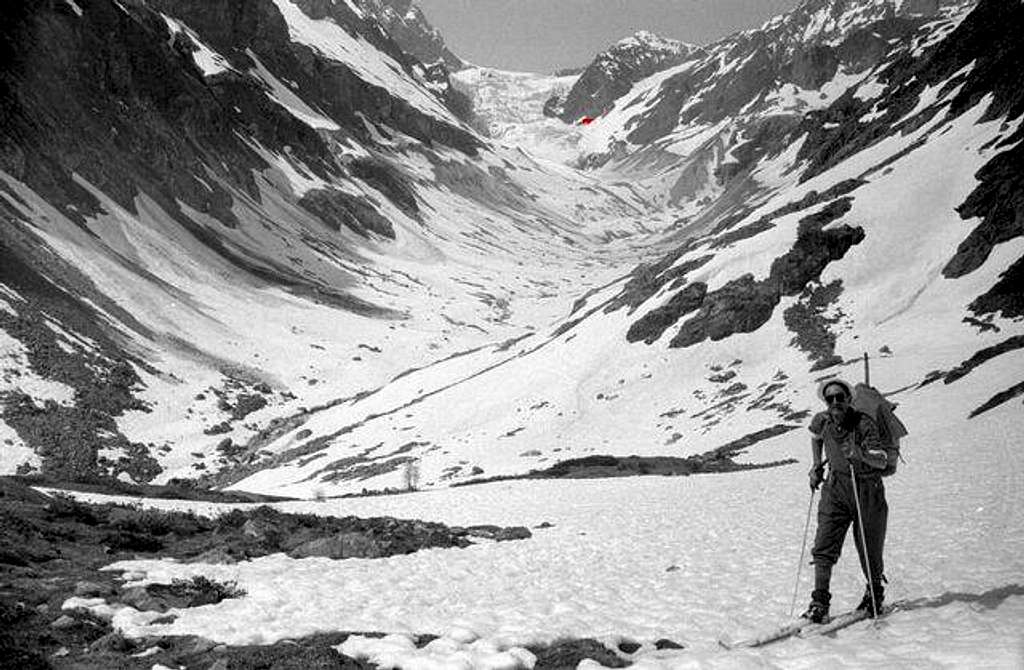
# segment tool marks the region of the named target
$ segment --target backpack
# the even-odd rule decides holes
[[[854,387],[852,404],[858,410],[866,414],[874,420],[878,429],[881,448],[886,452],[887,462],[886,468],[882,472],[883,477],[891,476],[896,473],[898,461],[901,460],[900,451],[900,439],[907,435],[908,431],[906,427],[894,412],[896,405],[888,400],[875,388],[863,383],[859,383]]]

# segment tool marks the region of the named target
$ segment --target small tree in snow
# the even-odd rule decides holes
[[[403,473],[403,481],[405,490],[412,491],[417,489],[419,481],[419,462],[415,459],[411,459],[405,462]]]

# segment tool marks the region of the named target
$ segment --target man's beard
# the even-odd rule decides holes
[[[849,408],[844,405],[832,405],[828,411],[831,417],[838,423],[843,423],[847,417]]]

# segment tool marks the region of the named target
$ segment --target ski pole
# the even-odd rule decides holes
[[[862,510],[859,499],[858,484],[853,464],[854,463],[850,462],[850,468],[859,528],[864,561],[864,565],[867,575],[868,583],[868,587],[871,597],[873,618],[877,618],[879,614],[876,601],[868,547],[866,540],[866,535],[864,530]]]
[[[806,518],[802,544],[796,580],[789,616],[791,619],[795,610],[798,593],[803,562],[805,554],[806,544],[807,537],[815,493],[817,490],[812,488]]]

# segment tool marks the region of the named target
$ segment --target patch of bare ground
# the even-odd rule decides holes
[[[799,425],[777,424],[770,427],[750,434],[704,453],[688,457],[654,456],[629,456],[595,455],[562,461],[546,469],[533,471],[520,475],[499,476],[453,483],[454,487],[517,479],[578,479],[624,477],[644,475],[685,476],[696,474],[722,473],[774,467],[795,463],[794,458],[762,463],[737,463],[734,459],[756,443],[785,433],[800,427]]]
[[[226,503],[265,503],[286,501],[294,498],[261,494],[242,491],[221,491],[202,488],[193,479],[172,479],[167,485],[132,484],[113,478],[97,478],[73,480],[65,480],[43,475],[34,474],[11,477],[11,480],[23,485],[32,487],[57,488],[64,490],[143,498],[171,499]]]

